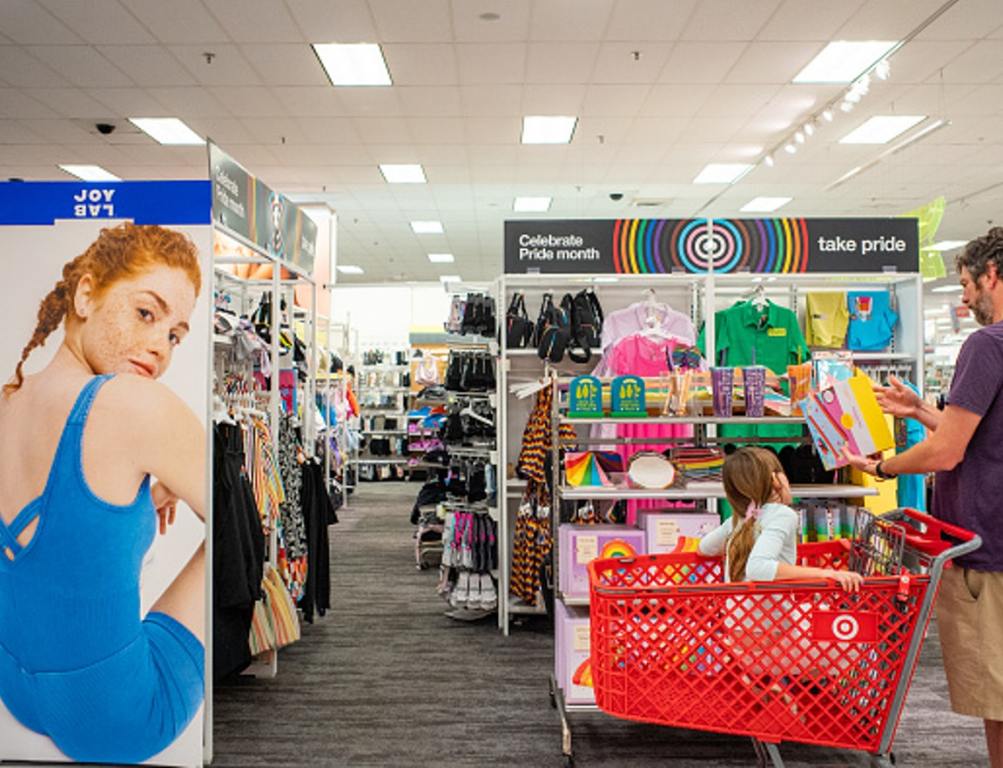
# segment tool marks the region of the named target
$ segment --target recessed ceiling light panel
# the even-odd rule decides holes
[[[851,83],[882,59],[898,45],[899,41],[832,41],[792,79],[794,83]]]
[[[790,197],[756,197],[741,207],[740,212],[772,212],[777,210],[785,205],[793,199]]]
[[[164,118],[128,118],[131,123],[163,145],[204,145],[206,141],[178,118]]]
[[[426,179],[423,168],[420,164],[380,164],[380,169],[385,179],[389,183],[426,183]]]
[[[333,86],[392,86],[392,81],[380,45],[370,43],[346,44],[328,43],[330,44],[313,44],[313,48]]]
[[[518,197],[514,199],[513,208],[513,212],[548,212],[552,201],[552,197]]]
[[[525,116],[523,120],[523,130],[521,140],[523,144],[565,144],[570,143],[577,123],[577,117],[571,116]]]
[[[710,183],[724,183],[728,184],[736,182],[752,169],[752,164],[720,163],[712,163],[705,166],[701,172],[694,178],[693,183],[699,184]]]
[[[840,144],[884,144],[926,119],[926,115],[879,115],[870,118],[855,129],[840,139]]]
[[[414,233],[419,234],[442,234],[444,231],[442,223],[438,221],[427,220],[429,221],[411,221],[410,224]]]
[[[121,178],[116,176],[103,168],[95,165],[62,164],[58,167],[67,173],[85,181],[102,182],[112,182],[121,181]]]

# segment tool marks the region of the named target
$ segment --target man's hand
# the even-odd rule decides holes
[[[922,406],[923,402],[919,396],[894,376],[889,376],[889,386],[874,385],[874,390],[878,403],[884,412],[896,417],[905,418],[915,418]]]
[[[867,457],[852,453],[849,448],[849,444],[844,443],[840,451],[842,458],[847,461],[849,465],[868,474],[876,476],[876,467],[881,458],[880,454]]]
[[[174,524],[176,515],[176,506],[179,498],[174,494],[164,485],[159,481],[152,487],[151,492],[154,504],[159,520],[159,531],[160,535],[165,535],[169,526]]]

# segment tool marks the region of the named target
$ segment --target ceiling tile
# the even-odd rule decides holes
[[[744,118],[759,111],[775,96],[779,93],[780,87],[776,85],[745,85],[723,84],[713,88],[710,97],[696,114],[701,117],[716,118]]]
[[[43,165],[51,167],[62,161],[58,159],[65,154],[70,157],[74,156],[72,152],[68,152],[67,148],[55,146],[48,144],[5,144],[0,146],[0,167],[4,168],[14,165]],[[0,179],[6,179],[11,173],[0,169]],[[50,177],[56,178],[47,168]],[[57,169],[56,174],[62,174]],[[74,162],[73,159],[66,162]]]
[[[146,90],[135,88],[98,88],[87,89],[86,93],[110,109],[108,114],[123,118],[131,116],[167,116],[163,106]]]
[[[160,42],[170,44],[189,44],[210,42],[227,43],[229,39],[223,29],[200,0],[172,0],[168,3],[161,0],[128,0],[130,11],[141,20]]]
[[[212,93],[209,89],[200,87],[184,87],[180,88],[154,88],[148,89],[150,94],[166,108],[169,114],[185,118],[190,116],[207,117],[228,117],[232,115]]]
[[[362,140],[351,118],[317,117],[310,118],[302,118],[298,121],[307,141],[312,144],[343,144],[362,145]]]
[[[277,88],[256,87],[217,87],[209,89],[219,102],[223,104],[233,115],[240,117],[285,117],[288,113],[276,95]]]
[[[697,117],[690,119],[686,127],[680,132],[678,141],[683,142],[701,143],[710,142],[727,142],[735,135],[737,128],[735,121],[726,119]]]
[[[310,46],[305,44],[262,44],[240,46],[245,59],[254,67],[263,83],[279,86],[329,86],[329,81],[319,61]]]
[[[26,50],[66,77],[74,85],[88,87],[113,87],[134,85],[132,80],[93,48],[89,46],[74,45],[70,46],[31,46]]]
[[[10,120],[0,119],[0,145],[9,144],[49,144],[48,140],[34,132],[34,131],[14,120]]]
[[[942,71],[942,80],[949,83],[953,82],[964,83],[981,83],[993,81],[1003,73],[1003,40],[984,40],[976,43],[944,67]]]
[[[402,115],[407,116],[459,116],[463,113],[459,88],[451,86],[407,86],[394,88],[398,93]]]
[[[548,84],[544,85],[536,84],[525,85],[522,102],[522,114],[527,115],[543,115],[547,114],[564,115],[582,115],[582,108],[587,88],[584,84]]]
[[[667,43],[634,41],[624,42],[603,43],[598,54],[592,76],[592,83],[650,83],[656,80],[669,55],[671,45]]]
[[[706,42],[702,43],[680,42],[674,46],[658,81],[662,83],[719,83],[731,69],[747,45],[739,42]]]
[[[362,117],[395,117],[400,115],[401,111],[400,101],[394,88],[345,88],[335,89],[346,115]]]
[[[713,88],[703,84],[668,84],[652,86],[642,104],[638,114],[647,117],[668,117],[677,116],[682,117],[695,115],[702,106],[711,96]]]
[[[685,30],[684,39],[702,41],[741,40],[753,40],[779,5],[781,0],[758,0],[752,3],[745,0],[702,0],[695,8]]]
[[[663,149],[674,143],[690,121],[684,117],[675,118],[638,118],[634,120],[627,134],[627,144],[648,145],[657,145]]]
[[[385,117],[358,117],[353,119],[354,127],[365,145],[392,145],[409,144],[412,139],[406,122],[400,119]],[[384,162],[397,162],[395,161],[380,161]]]
[[[622,116],[627,117],[635,115],[644,103],[650,90],[650,86],[644,85],[590,85],[586,91],[582,108],[582,115],[595,116]]]
[[[965,117],[991,117],[1000,115],[1000,106],[1003,102],[1003,84],[993,83],[979,86],[972,86],[969,94],[963,98],[952,101],[949,107],[937,109],[929,109],[923,113],[934,115],[941,115],[948,114],[954,119]],[[1003,141],[1003,136],[999,136],[996,141]]]
[[[261,81],[242,54],[238,46],[226,44],[216,44],[208,47],[213,55],[210,62],[206,60],[207,47],[203,45],[171,45],[169,48],[201,85],[226,86],[259,85]]]
[[[417,144],[449,144],[456,145],[463,144],[465,136],[463,119],[456,117],[414,117],[406,119],[413,141]]]
[[[422,0],[419,13],[415,12],[414,0],[370,0],[369,4],[375,20],[380,42],[452,42],[452,23],[448,0]]]
[[[521,120],[517,118],[498,118],[466,117],[464,123],[468,145],[493,144],[507,144],[516,145],[520,143],[521,129]]]
[[[579,119],[572,144],[580,148],[588,148],[603,144],[609,147],[625,142],[632,121],[630,118],[613,116],[609,117],[597,116],[586,116]]]
[[[517,148],[514,144],[507,146],[500,144],[489,145],[480,143],[481,139],[471,138],[471,134],[468,130],[467,155],[471,166],[513,165],[516,161],[517,153]]]
[[[154,37],[116,0],[88,0],[84,3],[77,0],[42,0],[45,7],[78,35],[88,42],[94,44],[147,44],[155,42]]]
[[[418,144],[415,148],[417,161],[427,168],[432,165],[439,166],[450,166],[468,163],[465,143],[450,144],[445,142],[440,143]]]
[[[366,0],[339,0],[336,4],[326,0],[285,0],[295,20],[309,42],[376,42],[378,39]]]
[[[329,86],[322,87],[290,87],[276,88],[274,92],[289,114],[296,116],[308,117],[321,116],[337,116],[346,114],[346,109],[337,95],[337,89]]]
[[[75,143],[82,144],[91,142],[96,138],[92,136],[75,122],[69,119],[23,119],[19,122],[34,133],[52,144],[70,144]]]
[[[501,5],[495,0],[464,0],[452,3],[452,24],[456,42],[488,42],[523,41],[528,39],[530,30],[530,0],[507,0]],[[483,13],[496,13],[500,18],[492,21],[479,18]]]
[[[609,20],[605,38],[609,41],[649,40],[668,41],[679,39],[686,24],[697,4],[697,0],[677,0],[671,3],[664,0],[619,0]]]
[[[288,117],[252,117],[241,120],[256,143],[277,146],[283,143],[302,144],[307,143],[304,133],[295,119]]]
[[[112,45],[110,46],[99,46],[97,50],[120,69],[128,74],[138,86],[182,86],[195,84],[194,78],[190,74],[166,48],[158,45]]]
[[[586,4],[576,0],[538,0],[533,5],[530,33],[530,40],[563,41],[567,40],[590,41],[597,41],[603,38],[615,0],[592,0]]]
[[[57,118],[58,114],[40,102],[32,98],[26,93],[13,88],[0,88],[0,114],[7,118],[26,118],[30,119],[45,118]]]
[[[33,89],[27,92],[30,96],[46,105],[62,116],[74,118],[110,118],[107,108],[87,95],[83,90],[66,88],[58,88],[56,89]]]
[[[22,45],[35,44],[71,44],[85,42],[68,27],[48,12],[44,7],[34,0],[4,0],[0,17],[0,31],[14,42]]]
[[[460,44],[456,46],[459,69],[460,82],[464,84],[479,84],[520,83],[524,82],[527,51],[527,46],[523,44],[496,43],[484,44]]]
[[[305,42],[303,35],[286,8],[285,3],[272,0],[206,0],[207,7],[234,41],[240,43],[288,43]]]
[[[879,3],[864,2],[857,11],[837,32],[836,39],[853,40],[900,40],[936,11],[944,4],[944,0],[883,0]]]
[[[828,41],[862,4],[865,0],[843,0],[839,3],[828,0],[785,0],[760,31],[756,39],[767,41]]]
[[[201,116],[191,118],[188,122],[191,128],[204,137],[224,147],[232,145],[244,145],[256,143],[254,139],[241,120],[231,117]],[[241,157],[234,155],[239,161]]]
[[[523,87],[519,85],[483,85],[481,86],[461,86],[460,90],[463,115],[468,117],[481,116],[522,116],[522,99]]]
[[[447,44],[419,44],[395,43],[382,46],[394,86],[419,85],[456,85],[459,81],[454,46]]]
[[[813,42],[753,42],[743,52],[725,79],[732,83],[764,83],[787,84],[819,52],[818,44]]]
[[[939,80],[938,72],[963,53],[971,46],[971,41],[931,41],[913,40],[897,51],[891,61],[891,73],[890,82],[898,84],[903,83],[921,83],[936,75]]]
[[[539,84],[572,83],[586,83],[590,81],[592,73],[596,65],[599,51],[599,44],[595,42],[586,43],[572,42],[546,42],[529,44],[526,75],[526,82]]]

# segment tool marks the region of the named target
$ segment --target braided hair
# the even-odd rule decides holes
[[[967,269],[973,281],[977,281],[986,271],[989,263],[994,264],[998,276],[1003,277],[1003,227],[996,226],[989,229],[985,235],[969,241],[956,258],[956,266],[959,273],[963,269]]]
[[[197,295],[201,285],[201,272],[199,266],[197,248],[185,234],[158,226],[124,223],[115,227],[102,229],[97,239],[81,254],[63,266],[62,277],[43,299],[38,310],[36,327],[30,339],[23,349],[12,380],[3,387],[3,395],[8,396],[19,389],[23,383],[23,366],[32,350],[43,345],[48,337],[65,318],[67,325],[80,321],[74,307],[74,299],[80,280],[89,273],[95,284],[95,298],[100,298],[111,285],[120,280],[133,277],[153,265],[163,265],[183,270],[194,286]]]

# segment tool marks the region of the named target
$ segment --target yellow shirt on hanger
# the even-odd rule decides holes
[[[805,336],[808,346],[842,348],[845,344],[849,319],[849,313],[847,309],[847,294],[843,292],[819,292],[807,294],[806,322]]]

